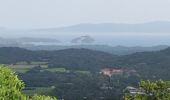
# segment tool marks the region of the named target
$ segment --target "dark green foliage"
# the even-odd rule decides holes
[[[54,52],[54,55],[50,58],[52,58],[49,63],[53,64],[54,65],[50,67],[62,66],[69,69],[75,69],[86,70],[90,70],[99,69],[103,67],[107,67],[114,66],[113,60],[114,60],[116,56],[114,56],[110,54],[102,52],[96,51],[85,49],[69,49],[65,50],[60,50],[56,52]]]
[[[26,84],[27,88],[36,87],[49,87],[53,86],[55,87],[53,91],[48,93],[45,93],[45,95],[50,95],[57,96],[59,99],[64,98],[64,100],[81,100],[86,98],[86,100],[113,100],[114,97],[116,99],[114,100],[119,100],[121,99],[123,95],[122,92],[125,87],[129,85],[136,85],[139,80],[138,77],[134,76],[125,77],[128,75],[118,75],[112,76],[110,79],[108,76],[104,76],[100,74],[95,72],[91,72],[87,74],[81,73],[77,73],[77,71],[75,70],[70,71],[69,73],[65,72],[57,72],[43,71],[36,69],[36,73],[34,67],[33,69],[24,74],[19,75],[21,76],[21,77],[27,85]],[[108,87],[111,87],[111,89],[108,89]]]
[[[31,51],[19,48],[14,48],[10,47],[8,48],[0,48],[0,63],[10,64],[14,64],[18,62],[25,61],[29,62],[34,61],[45,61],[49,62],[50,67],[57,67],[59,66],[71,69],[74,69],[95,70],[100,68],[109,66],[109,67],[114,65],[113,59],[114,60],[116,56],[106,53],[98,51],[96,51],[85,49],[73,49],[54,51]]]
[[[3,64],[1,63],[6,64],[14,64],[18,62],[26,61],[26,62],[39,60],[39,56],[41,56],[35,52],[30,51],[25,49],[21,49],[16,47],[4,47],[0,48],[0,63]]]
[[[48,62],[49,66],[50,67],[54,67],[54,68],[59,66],[62,67],[69,69],[85,70],[96,71],[100,70],[101,68],[108,67],[117,68],[134,69],[141,75],[145,77],[151,76],[149,77],[151,78],[155,78],[153,77],[159,78],[163,78],[168,79],[170,75],[169,76],[169,71],[170,61],[169,63],[170,55],[170,50],[169,48],[161,51],[149,52],[136,53],[131,55],[124,56],[120,56],[120,57],[106,53],[102,52],[85,49],[71,49],[55,51],[31,51],[19,48],[0,48],[0,63],[14,64],[17,62],[25,61],[29,62],[34,61],[39,61],[43,62],[44,61]],[[158,76],[157,72],[158,73],[160,74]],[[148,75],[148,74],[152,74],[153,75]]]
[[[112,54],[117,55],[125,55],[132,54],[137,52],[152,51],[157,51],[162,50],[168,48],[168,46],[164,45],[149,47],[142,47],[138,46],[134,47],[116,46],[114,47],[106,45],[76,45],[66,46],[60,45],[54,46],[46,45],[42,45],[40,46],[24,46],[24,48],[26,48],[30,50],[49,50],[47,51],[54,50],[61,50],[73,48],[78,49],[82,48],[87,49],[101,51]]]
[[[170,48],[167,48],[167,49],[155,52],[147,52],[137,53],[130,55],[124,56],[116,60],[118,61],[116,61],[117,65],[125,66],[123,67],[127,68],[131,68],[136,70],[141,77],[141,78],[148,79],[152,79],[156,80],[157,79],[161,79],[159,78],[169,80],[170,78],[170,72],[169,74],[170,68],[170,60],[169,62],[170,58]]]

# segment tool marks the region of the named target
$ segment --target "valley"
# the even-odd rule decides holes
[[[26,89],[24,89],[24,93],[31,95],[36,94],[34,93],[56,96],[60,99],[71,100],[80,99],[95,100],[93,99],[102,100],[114,98],[116,100],[120,100],[123,95],[123,90],[128,86],[137,86],[139,81],[142,79],[156,80],[159,79],[170,80],[169,74],[170,68],[169,58],[170,60],[170,50],[169,48],[158,51],[139,52],[127,55],[122,55],[120,56],[105,52],[81,48],[68,49],[47,51],[48,50],[34,50],[34,51],[16,47],[0,47],[0,63],[8,65],[11,69],[17,72],[19,76],[26,84]]]

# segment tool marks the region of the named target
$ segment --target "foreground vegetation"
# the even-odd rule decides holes
[[[47,96],[35,95],[32,97],[26,96],[23,92],[22,94],[22,90],[23,90],[25,86],[22,80],[19,80],[16,74],[11,70],[7,68],[8,67],[4,65],[0,65],[0,100],[57,100],[56,98]]]
[[[140,85],[140,90],[143,92],[139,92],[135,94],[125,96],[125,100],[170,100],[170,92],[169,88],[168,83],[161,80],[157,81],[152,81],[146,80],[148,81],[141,81],[139,85]]]

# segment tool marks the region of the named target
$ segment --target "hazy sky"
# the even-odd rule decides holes
[[[82,23],[138,23],[150,21],[170,21],[170,0],[0,0],[0,27],[13,28],[19,29],[40,28],[44,28],[55,27],[64,26]]]

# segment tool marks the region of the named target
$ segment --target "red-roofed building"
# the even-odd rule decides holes
[[[123,69],[117,69],[109,68],[105,68],[101,70],[100,73],[104,75],[111,76],[115,74],[122,74],[124,72]]]

